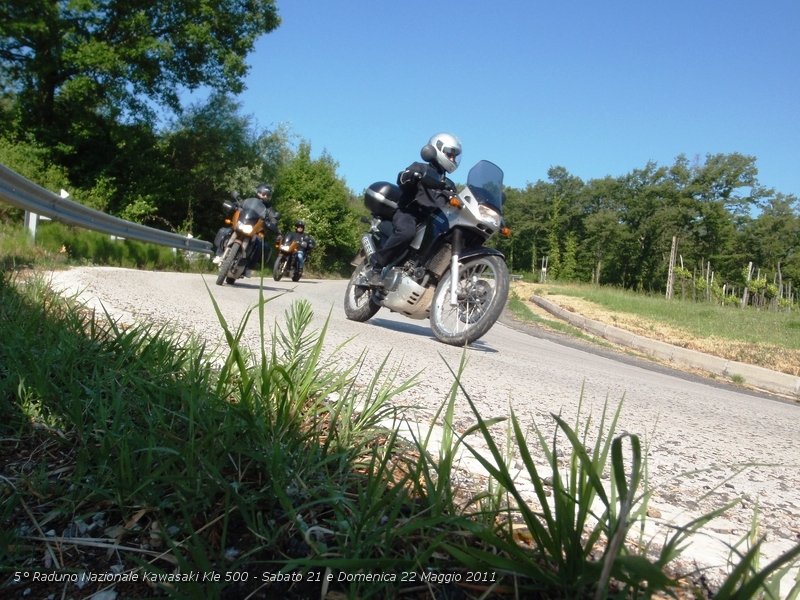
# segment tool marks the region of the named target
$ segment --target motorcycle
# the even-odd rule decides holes
[[[244,276],[248,261],[248,252],[254,250],[253,246],[257,237],[263,240],[267,230],[272,231],[277,234],[277,217],[269,212],[260,199],[256,198],[249,198],[241,202],[235,196],[233,202],[226,200],[223,204],[224,209],[231,215],[224,222],[231,226],[231,231],[224,243],[225,250],[222,255],[217,277],[216,284],[222,286],[224,281],[231,285]]]
[[[370,230],[361,237],[361,248],[351,263],[355,268],[345,292],[344,309],[348,319],[361,322],[367,321],[383,307],[413,319],[428,319],[436,339],[451,345],[467,345],[486,334],[500,316],[508,297],[510,276],[503,253],[483,245],[493,234],[511,235],[502,218],[504,197],[502,169],[490,162],[482,159],[469,172],[466,186],[460,193],[450,192],[445,205],[434,210],[419,226],[408,250],[382,273],[382,286],[370,286],[367,276],[371,267],[369,258],[392,233],[392,218],[402,193],[398,186],[385,182],[375,182],[365,192],[364,202],[371,214]]]
[[[279,282],[284,275],[291,276],[292,282],[297,282],[301,278],[302,272],[299,268],[297,257],[297,251],[300,249],[298,241],[290,235],[285,236],[278,236],[275,245],[278,254],[275,261],[273,269],[273,279]]]

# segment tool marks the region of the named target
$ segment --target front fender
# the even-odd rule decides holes
[[[505,257],[503,253],[494,248],[484,247],[473,248],[465,249],[459,256],[459,260],[463,261],[466,259],[478,256],[497,256],[501,258],[505,261]]]

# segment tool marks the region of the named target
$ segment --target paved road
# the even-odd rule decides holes
[[[653,518],[655,525],[671,518],[680,523],[735,498],[744,498],[743,504],[712,524],[707,531],[732,542],[745,534],[757,504],[763,532],[767,534],[766,557],[772,557],[800,540],[800,408],[795,405],[739,391],[640,362],[530,334],[522,328],[498,323],[484,338],[466,351],[467,367],[461,382],[485,418],[506,415],[512,409],[526,426],[534,422],[547,431],[554,429],[551,413],[560,413],[574,423],[579,402],[583,398],[582,414],[598,421],[606,401],[612,409],[624,401],[618,430],[638,434],[647,445],[650,482],[655,491],[651,505],[664,519]],[[345,365],[353,364],[366,350],[364,374],[371,373],[386,357],[402,379],[419,374],[420,383],[399,398],[403,403],[417,406],[407,412],[409,417],[423,422],[448,395],[452,382],[447,365],[457,368],[464,350],[439,343],[430,332],[427,321],[412,321],[382,310],[366,324],[346,321],[342,306],[345,280],[312,280],[277,282],[264,280],[264,295],[272,299],[267,306],[268,323],[280,322],[293,300],[307,299],[315,309],[314,326],[320,329],[329,318],[326,346],[331,349],[349,340],[338,355]],[[174,322],[210,339],[220,339],[219,328],[206,285],[230,322],[238,324],[244,312],[258,300],[258,280],[247,280],[234,286],[215,287],[212,276],[144,272],[109,268],[82,268],[53,274],[56,286],[81,291],[85,300],[100,301],[113,314],[129,318]],[[697,559],[719,562],[719,546],[699,540],[692,551]],[[475,421],[465,401],[458,402],[456,423],[464,429]],[[256,315],[248,327],[247,343],[258,344]]]

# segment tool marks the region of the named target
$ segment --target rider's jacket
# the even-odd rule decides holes
[[[408,211],[420,211],[425,212],[442,205],[440,198],[442,189],[455,189],[454,183],[445,176],[445,171],[436,166],[427,163],[415,162],[398,174],[397,183],[404,194],[399,202],[399,207]]]
[[[284,237],[284,243],[288,244],[296,240],[301,250],[307,251],[313,249],[315,245],[314,239],[309,235],[305,233],[299,233],[295,231],[287,233]]]

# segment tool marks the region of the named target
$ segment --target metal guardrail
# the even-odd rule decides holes
[[[141,225],[90,208],[51,192],[30,181],[4,165],[0,165],[0,199],[32,213],[45,216],[64,223],[108,234],[113,236],[195,252],[212,254],[214,252],[212,243]]]

